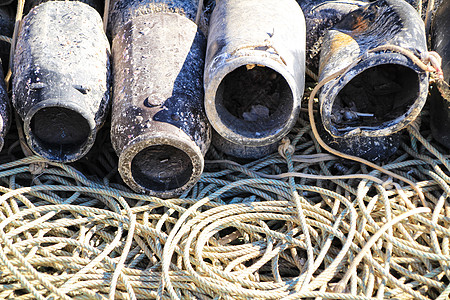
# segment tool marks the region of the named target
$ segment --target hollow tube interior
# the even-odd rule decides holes
[[[131,170],[133,178],[137,183],[146,189],[159,192],[162,191],[172,190],[184,186],[190,179],[193,172],[193,165],[190,157],[182,150],[170,145],[153,145],[145,148],[135,155],[131,163]]]
[[[224,125],[232,131],[251,138],[261,138],[274,134],[283,128],[291,116],[293,109],[294,96],[289,84],[281,74],[268,67],[253,65],[245,65],[237,68],[225,76],[219,85],[216,93],[215,104],[218,115]]]
[[[78,153],[84,145],[85,145],[90,134],[90,127],[88,122],[82,115],[75,111],[64,107],[47,107],[39,110],[35,113],[30,122],[30,128],[37,144],[38,144],[42,151],[48,151],[57,156],[59,152],[62,158],[63,155]]]
[[[332,107],[331,120],[334,127],[339,131],[348,131],[358,127],[365,129],[375,129],[406,114],[418,97],[420,91],[419,76],[413,69],[397,64],[384,64],[372,67],[365,70],[356,76],[342,88],[334,100]]]

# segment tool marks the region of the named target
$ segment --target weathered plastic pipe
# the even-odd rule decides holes
[[[4,139],[9,129],[11,120],[11,112],[10,101],[7,93],[2,67],[0,62],[0,150],[3,148],[4,144]]]
[[[161,13],[173,13],[187,18],[192,21],[196,18],[197,9],[196,5],[197,1],[175,0],[111,0],[108,21],[107,33],[111,40],[113,39],[126,23],[138,16],[149,15]]]
[[[29,11],[34,7],[46,2],[53,1],[74,1],[81,2],[87,4],[95,9],[102,17],[103,13],[104,5],[104,1],[102,0],[27,0],[25,1],[24,10],[24,15],[28,14]]]
[[[131,20],[122,23],[121,19],[112,18],[114,26],[111,31],[115,36],[112,43],[112,50],[114,65],[114,92],[111,133],[112,144],[119,157],[119,172],[125,183],[137,192],[143,192],[160,197],[166,198],[178,195],[190,188],[197,182],[202,173],[204,165],[204,156],[209,146],[211,131],[202,106],[203,96],[202,82],[206,44],[206,39],[192,20],[185,15],[164,10],[164,3],[151,2],[143,15],[134,14],[135,10],[125,15],[132,15]],[[191,2],[191,10],[197,9]],[[117,3],[113,7],[124,7]]]
[[[300,108],[304,87],[305,57],[305,22],[301,9],[294,0],[271,1],[267,0],[222,0],[217,2],[210,21],[204,81],[205,91],[205,109],[209,120],[217,133],[236,147],[264,147],[275,143],[284,137],[295,124]]]
[[[411,123],[419,114],[425,103],[428,92],[428,74],[420,68],[405,55],[393,50],[370,51],[382,45],[392,45],[401,47],[417,55],[427,51],[424,24],[414,8],[402,0],[379,0],[350,13],[326,33],[320,55],[319,76],[321,80],[337,72],[346,68],[357,60],[359,61],[340,77],[324,85],[319,94],[320,117],[323,128],[323,139],[332,147],[342,152],[375,161],[387,158],[397,150],[400,140],[394,135]]]
[[[444,76],[444,83],[439,83],[431,90],[430,105],[431,127],[433,136],[437,141],[448,148],[450,148],[450,89],[448,85],[450,81],[450,1],[444,1],[438,8],[435,15],[432,26],[432,49],[438,53],[442,59],[442,68]]]
[[[4,145],[4,139],[9,129],[11,120],[11,107],[4,79],[4,71],[8,65],[9,57],[10,45],[6,42],[0,41],[0,109],[0,151]],[[2,6],[0,9],[0,29],[3,35],[8,36],[12,36],[12,32],[14,27],[14,21],[12,11],[10,7],[6,6]]]
[[[15,108],[24,122],[24,130],[28,144],[31,150],[45,158],[53,161],[70,162],[78,159],[87,153],[94,143],[97,131],[104,121],[109,103],[109,44],[102,28],[102,21],[98,12],[86,4],[78,2],[69,2],[54,1],[44,3],[32,9],[24,19],[18,37],[14,60],[13,96],[12,101]]]
[[[12,38],[14,28],[15,20],[15,8],[11,5],[7,5],[5,6],[0,6],[0,31],[1,35]],[[5,41],[0,41],[0,57],[3,69],[5,75],[9,67],[10,51],[10,43]]]
[[[323,39],[328,29],[332,28],[336,24],[349,13],[363,6],[367,5],[368,1],[342,0],[297,0],[304,14],[306,23],[306,67],[317,75],[318,70],[320,53],[322,47]]]

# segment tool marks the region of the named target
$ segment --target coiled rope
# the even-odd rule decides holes
[[[90,179],[71,166],[49,162],[40,174],[32,174],[29,167],[45,161],[34,155],[0,165],[0,209],[0,298],[28,299],[65,298],[88,299],[300,299],[304,298],[335,299],[403,298],[434,299],[449,294],[450,231],[449,180],[448,159],[431,139],[416,127],[410,127],[405,134],[404,146],[385,168],[409,179],[423,191],[429,208],[423,208],[415,189],[394,180],[390,182],[377,170],[369,173],[364,165],[322,153],[303,114],[297,126],[290,134],[288,147],[263,159],[241,164],[226,159],[211,149],[206,171],[196,186],[180,198],[164,200],[131,192],[117,182]],[[313,177],[269,177],[293,172],[317,175]],[[12,144],[0,157],[19,151],[18,144]],[[363,178],[348,178],[339,176],[352,174],[369,175]],[[102,149],[98,159],[107,161],[108,151]],[[378,178],[384,185],[370,179]]]

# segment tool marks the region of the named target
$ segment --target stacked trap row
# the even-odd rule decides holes
[[[107,2],[105,8],[97,2],[66,2],[53,1],[26,5],[26,14],[17,33],[12,69],[12,103],[22,121],[27,144],[31,151],[51,161],[70,162],[80,159],[92,148],[99,128],[104,124],[111,104],[111,142],[119,158],[119,171],[125,183],[134,190],[166,198],[180,194],[192,187],[200,177],[204,168],[204,156],[212,141],[216,148],[233,157],[254,159],[273,153],[282,139],[295,126],[302,104],[306,72],[324,83],[318,94],[319,103],[318,130],[325,143],[341,152],[373,161],[384,161],[399,148],[399,132],[416,119],[424,105],[428,94],[429,71],[435,71],[442,76],[437,56],[428,52],[424,24],[414,8],[403,0],[381,0],[373,2],[305,1],[220,1],[208,4],[205,10],[194,1],[117,1]],[[440,41],[445,38],[441,33],[447,8],[442,4],[436,16],[433,43],[447,65],[447,49]],[[7,96],[3,85],[2,132],[6,133],[10,120]],[[103,23],[99,14],[104,11]]]

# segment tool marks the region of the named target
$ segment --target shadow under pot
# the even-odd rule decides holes
[[[213,131],[212,138],[212,145],[218,150],[227,155],[237,158],[253,160],[268,156],[269,155],[276,152],[280,142],[276,142],[265,146],[247,146],[231,142],[221,136],[217,132]]]
[[[320,121],[319,127],[322,138],[331,147],[341,152],[374,161],[385,160],[397,150],[400,142],[398,133],[416,119],[424,105],[428,94],[428,74],[417,66],[409,57],[391,48],[377,50],[377,46],[392,45],[400,47],[417,54],[427,51],[424,26],[422,21],[413,7],[401,0],[380,0],[350,13],[326,33],[320,58],[319,73],[320,80],[340,71],[345,71],[342,75],[324,85],[319,93]]]

